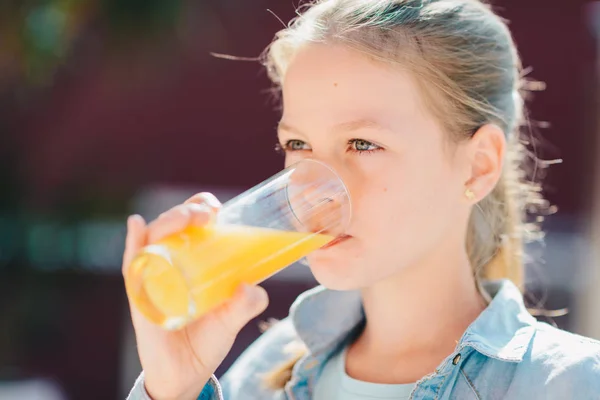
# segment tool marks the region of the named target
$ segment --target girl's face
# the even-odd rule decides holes
[[[341,46],[310,44],[299,50],[290,64],[283,81],[283,114],[278,133],[280,143],[286,154],[286,166],[307,157],[326,162],[337,171],[349,188],[352,204],[352,220],[347,232],[351,237],[325,249],[318,250],[308,257],[311,270],[320,283],[332,289],[345,290],[366,287],[397,274],[408,266],[415,265],[429,253],[451,242],[463,243],[469,208],[464,196],[465,185],[472,173],[467,145],[451,144],[447,134],[428,110],[413,77],[403,70],[375,62],[356,52]]]

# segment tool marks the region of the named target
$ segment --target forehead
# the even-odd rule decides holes
[[[418,86],[412,75],[402,68],[375,61],[357,51],[338,45],[311,44],[303,47],[296,53],[285,74],[282,85],[284,112],[287,118],[305,117],[308,113],[313,116],[318,115],[327,120],[334,120],[369,117],[386,119],[413,118],[424,114],[422,97]]]

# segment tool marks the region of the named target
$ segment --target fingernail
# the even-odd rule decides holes
[[[128,219],[128,223],[133,225],[133,224],[142,220],[144,219],[138,214],[132,214]]]
[[[190,210],[198,212],[203,212],[212,213],[213,209],[208,204],[204,203],[200,204],[196,203],[190,203],[186,205]]]
[[[127,225],[127,229],[130,230],[132,226],[133,222],[133,215],[129,215],[131,216],[128,216],[126,224]]]
[[[206,204],[212,208],[219,208],[221,207],[221,203],[214,195],[210,193],[206,193],[204,197],[204,199],[206,202]]]
[[[254,304],[262,304],[265,300],[267,296],[266,291],[262,288],[257,286],[245,285],[244,289],[246,293],[246,295],[249,301]]]

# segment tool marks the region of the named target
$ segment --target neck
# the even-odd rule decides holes
[[[394,357],[398,355],[419,354],[439,355],[443,358],[451,353],[465,330],[485,308],[486,304],[479,292],[474,281],[466,252],[457,253],[449,257],[449,249],[439,248],[439,251],[418,263],[404,270],[399,274],[362,290],[363,304],[366,317],[365,328],[359,339],[361,352],[377,357]]]

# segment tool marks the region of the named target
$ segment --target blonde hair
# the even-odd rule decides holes
[[[405,68],[417,78],[431,111],[444,125],[452,141],[468,140],[484,124],[496,124],[506,133],[508,145],[504,169],[496,188],[474,207],[469,222],[466,246],[477,284],[482,279],[508,278],[523,290],[524,283],[523,260],[523,245],[525,241],[540,238],[542,233],[537,224],[526,222],[526,212],[539,213],[548,206],[541,195],[541,186],[528,178],[526,142],[522,139],[520,128],[525,121],[523,96],[528,88],[522,76],[521,63],[507,25],[485,4],[477,0],[320,0],[303,5],[304,11],[278,34],[262,56],[272,82],[279,87],[289,64],[300,47],[310,43],[340,44],[356,50],[373,59]],[[301,354],[268,375],[267,380],[272,388],[282,388],[291,375],[291,369]]]

